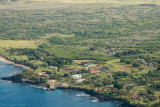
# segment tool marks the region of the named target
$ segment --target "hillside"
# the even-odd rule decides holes
[[[160,2],[159,0],[0,0],[0,3],[12,3],[10,4],[15,3],[21,4],[36,3],[113,3],[128,4],[159,4]]]
[[[89,4],[82,4],[36,4],[2,5],[0,7],[0,14],[1,18],[0,23],[0,39],[5,40],[31,40],[36,42],[36,44],[38,40],[39,42],[43,41],[43,46],[38,46],[43,48],[44,50],[50,53],[56,54],[56,56],[65,58],[78,59],[109,59],[104,54],[98,51],[101,48],[107,47],[107,46],[128,48],[138,48],[142,49],[160,47],[159,43],[160,39],[160,24],[159,26],[160,18],[160,9],[159,5],[151,4],[138,4],[134,5],[120,4],[93,4]],[[90,48],[92,48],[94,47],[96,51],[91,51]],[[2,42],[3,43],[0,47],[5,46],[6,43]],[[157,56],[157,49],[154,54]],[[73,51],[75,52],[73,55]]]
[[[68,83],[77,88],[87,89],[93,92],[95,92],[104,97],[119,98],[124,99],[129,103],[138,107],[147,106],[155,107],[160,105],[159,99],[160,93],[160,24],[160,0],[7,0],[9,1],[0,0],[0,56],[1,56],[16,63],[26,65],[34,69],[33,71],[17,74],[18,79],[29,80],[46,83],[47,80],[53,79],[62,82]],[[71,77],[75,74],[82,74],[82,78],[86,81],[77,83],[77,79]]]
[[[0,7],[0,13],[1,17],[0,24],[0,33],[1,31],[0,38],[3,39],[39,39],[43,36],[47,36],[49,34],[54,36],[54,33],[68,34],[75,35],[75,37],[84,37],[98,39],[104,39],[112,37],[127,36],[127,37],[135,35],[139,35],[145,36],[143,32],[150,30],[158,31],[153,33],[159,33],[159,26],[158,22],[160,21],[159,15],[160,13],[160,9],[158,5],[136,5],[104,4],[64,4],[52,5],[44,4],[46,5],[39,4],[41,5],[10,5],[12,6],[5,5]],[[157,40],[158,36],[155,36],[153,38]]]

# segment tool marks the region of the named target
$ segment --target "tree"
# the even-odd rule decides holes
[[[132,67],[140,67],[140,64],[136,63],[134,63],[133,62]]]
[[[48,63],[44,63],[40,66],[44,67],[48,67]]]
[[[92,47],[88,49],[91,51],[95,51],[96,50]]]
[[[121,89],[123,88],[123,85],[119,83],[115,82],[114,84],[114,88]]]
[[[62,76],[67,77],[70,75],[67,73],[66,73]]]
[[[153,94],[154,92],[150,90],[147,90],[148,95],[149,94]]]
[[[121,64],[122,63],[126,61],[123,59],[120,60]]]
[[[129,61],[124,62],[127,64],[131,64],[131,62]]]

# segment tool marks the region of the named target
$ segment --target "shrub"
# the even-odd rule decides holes
[[[133,62],[132,67],[140,67],[140,64],[136,63],[134,63]]]

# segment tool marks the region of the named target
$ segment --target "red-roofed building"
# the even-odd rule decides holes
[[[97,73],[99,71],[96,69],[90,69],[90,73]]]

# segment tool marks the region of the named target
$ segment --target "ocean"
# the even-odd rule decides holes
[[[44,87],[35,86],[27,84],[23,84],[19,83],[14,84],[9,81],[6,81],[0,80],[0,107],[118,107],[118,103],[112,102],[98,102],[98,99],[82,92],[70,90],[65,90],[57,89],[53,91],[46,91],[46,88]],[[0,78],[3,77],[8,77],[14,75],[14,74],[22,71],[23,70],[21,67],[17,67],[13,65],[7,64],[3,62],[0,62]]]

